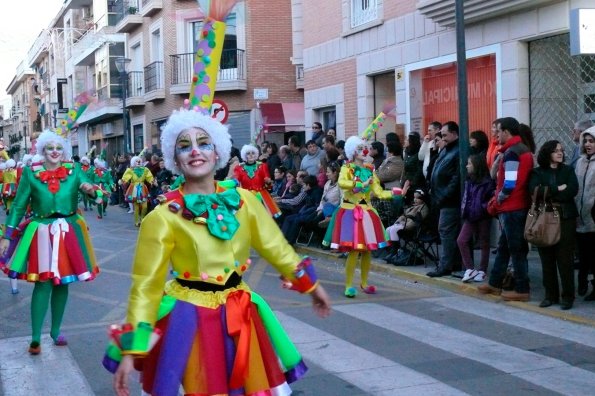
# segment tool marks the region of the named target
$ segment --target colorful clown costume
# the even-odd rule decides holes
[[[343,192],[343,201],[339,208],[333,215],[323,242],[325,246],[342,251],[369,251],[379,249],[387,246],[389,242],[383,225],[376,211],[370,203],[370,196],[373,191],[375,197],[382,199],[390,199],[394,196],[392,192],[383,190],[371,164],[366,164],[362,167],[349,163],[341,167],[338,183]],[[364,188],[357,185],[371,179],[371,183]]]
[[[269,180],[270,176],[269,169],[266,163],[257,161],[251,164],[244,162],[234,168],[234,176],[241,186],[241,187],[251,191],[255,194],[264,205],[270,215],[275,218],[279,217],[281,215],[281,211],[276,203],[270,194],[269,190],[272,186],[272,183],[267,183],[265,179]]]
[[[20,183],[19,191],[13,203],[11,211],[6,221],[5,237],[12,240],[16,237],[19,223],[26,213],[29,203],[32,214],[9,263],[0,261],[0,265],[10,278],[16,278],[34,282],[50,281],[54,284],[66,284],[76,281],[92,280],[99,271],[88,233],[87,226],[82,216],[77,213],[78,197],[76,192],[82,183],[88,182],[85,175],[80,168],[71,162],[62,162],[62,166],[52,171],[45,169],[42,163],[33,164],[31,168],[24,168]]]
[[[242,275],[251,267],[250,252],[251,246],[278,270],[290,288],[303,292],[310,292],[318,285],[310,259],[301,259],[288,244],[277,226],[258,200],[250,191],[235,187],[235,180],[218,183],[217,192],[212,194],[184,194],[183,187],[160,197],[161,204],[145,218],[141,226],[132,275],[132,283],[126,326],[112,328],[112,340],[103,363],[108,370],[115,372],[122,353],[136,356],[135,367],[141,370],[142,389],[151,395],[176,396],[181,382],[186,395],[288,395],[292,392],[287,384],[302,377],[307,368],[267,303],[242,280]],[[170,262],[175,280],[167,281]]]
[[[147,207],[149,196],[149,190],[146,183],[154,183],[154,177],[149,169],[143,166],[133,166],[126,170],[121,180],[124,183],[128,184],[125,193],[125,200],[134,205],[134,220],[135,226],[140,226],[140,224],[147,212]]]

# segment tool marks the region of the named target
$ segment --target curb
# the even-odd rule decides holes
[[[487,301],[502,303],[542,315],[579,324],[595,327],[595,319],[586,318],[572,313],[568,311],[545,309],[541,308],[529,302],[505,302],[498,296],[481,294],[477,291],[477,287],[469,283],[462,283],[460,280],[449,277],[431,278],[425,275],[413,271],[407,270],[408,267],[399,267],[388,264],[372,257],[371,267],[371,271],[385,274],[412,281],[421,284],[437,286],[450,291]],[[316,248],[303,246],[295,246],[295,250],[301,254],[319,258],[335,260],[343,260],[338,258],[336,253]],[[432,269],[428,267],[428,272]]]

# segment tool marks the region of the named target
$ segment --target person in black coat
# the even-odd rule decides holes
[[[564,163],[564,153],[561,143],[555,139],[543,144],[539,151],[537,161],[539,166],[532,170],[529,183],[529,190],[532,194],[537,188],[537,200],[543,199],[547,186],[547,199],[557,206],[561,217],[561,235],[558,243],[548,247],[537,247],[542,264],[543,282],[545,290],[545,295],[539,307],[546,307],[559,303],[562,310],[566,310],[572,308],[575,295],[574,272],[573,268],[576,220],[578,213],[574,199],[578,192],[578,180],[573,168]],[[558,282],[558,271],[560,275],[561,291]]]

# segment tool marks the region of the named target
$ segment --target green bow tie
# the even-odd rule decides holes
[[[208,194],[209,195],[199,194],[188,194],[183,197],[186,208],[196,217],[200,216],[206,212],[208,213],[205,221],[209,231],[212,235],[220,239],[227,240],[231,239],[239,227],[239,223],[235,216],[235,212],[239,209],[240,203],[240,196],[236,189],[234,188],[220,193]]]
[[[373,174],[372,170],[369,169],[364,167],[356,166],[354,172],[354,176],[358,178],[361,182],[364,182],[371,178]],[[370,189],[370,185],[368,185],[362,190],[365,194],[366,193],[371,190]]]

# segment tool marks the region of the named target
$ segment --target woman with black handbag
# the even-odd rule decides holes
[[[542,264],[543,278],[543,283],[545,290],[545,296],[539,307],[546,307],[559,303],[562,310],[572,309],[575,293],[573,262],[574,240],[577,212],[574,198],[578,191],[578,181],[573,168],[564,164],[564,151],[559,141],[551,140],[543,144],[539,151],[537,159],[538,165],[532,172],[529,184],[529,191],[537,191],[536,200],[549,200],[560,216],[560,239],[555,245],[544,247],[537,247]],[[562,290],[560,294],[557,272],[559,272]]]

